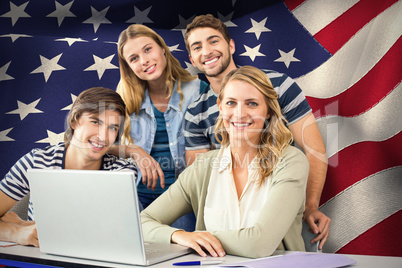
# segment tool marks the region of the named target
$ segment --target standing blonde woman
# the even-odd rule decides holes
[[[277,249],[305,251],[304,243],[301,234],[306,185],[309,169],[307,158],[301,150],[289,145],[292,140],[292,133],[287,129],[277,100],[278,96],[265,73],[251,66],[244,66],[230,72],[223,80],[218,98],[219,115],[216,127],[217,138],[222,145],[221,149],[208,152],[198,157],[195,162],[184,171],[173,185],[141,214],[143,230],[145,240],[180,244],[191,247],[202,256],[209,254],[215,257],[229,254],[255,258],[269,256]],[[188,232],[167,226],[176,219],[192,210],[196,216],[196,232]],[[169,206],[177,208],[174,212],[168,210]]]
[[[126,145],[122,145],[117,149],[125,151],[125,156],[134,158],[140,170],[139,179],[144,183],[139,183],[137,190],[142,205],[146,207],[169,187],[186,166],[184,138],[182,125],[185,113],[189,104],[193,102],[199,94],[200,90],[206,87],[206,83],[193,76],[181,66],[179,62],[171,53],[161,36],[147,26],[132,24],[120,34],[118,42],[118,51],[121,79],[118,86],[117,91],[126,103],[131,122],[131,128],[125,130]]]

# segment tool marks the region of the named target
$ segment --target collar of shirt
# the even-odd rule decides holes
[[[180,105],[179,107],[180,99],[180,95],[177,90],[177,84],[175,84],[172,94],[169,101],[167,111],[170,109],[173,109],[177,111],[180,111]],[[153,116],[153,110],[151,100],[149,96],[149,93],[147,88],[144,93],[144,99],[141,105],[140,110],[145,110],[147,114]]]
[[[208,91],[209,95],[213,95],[218,98],[219,94],[214,91],[211,85],[208,85],[209,89]]]
[[[227,172],[230,173],[232,172],[232,167],[233,165],[231,152],[230,145],[226,147],[221,149],[223,151],[222,152],[219,163],[219,173],[220,173],[227,169]],[[259,169],[259,165],[258,160],[256,155],[252,160],[248,166],[249,182],[259,179],[258,173]]]

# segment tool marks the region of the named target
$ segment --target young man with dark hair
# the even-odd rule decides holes
[[[86,89],[76,98],[67,118],[67,129],[65,133],[64,142],[41,149],[34,149],[19,159],[0,182],[0,240],[14,242],[24,245],[30,245],[39,246],[34,217],[34,208],[30,202],[28,212],[28,221],[23,221],[13,212],[7,213],[15,204],[30,192],[29,184],[26,174],[28,169],[65,169],[119,171],[132,171],[137,177],[137,170],[134,165],[124,160],[106,153],[112,145],[120,139],[126,120],[126,106],[119,94],[112,90],[100,87]]]

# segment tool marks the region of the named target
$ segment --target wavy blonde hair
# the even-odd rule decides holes
[[[126,104],[128,113],[130,115],[134,113],[138,114],[142,103],[144,99],[144,95],[147,85],[147,81],[139,79],[129,66],[123,56],[123,49],[127,41],[128,40],[143,36],[152,38],[161,48],[165,50],[166,64],[166,85],[168,98],[172,95],[175,83],[177,83],[177,90],[180,95],[180,106],[183,99],[183,94],[181,88],[181,82],[186,82],[191,81],[197,78],[197,76],[193,76],[181,66],[179,61],[172,55],[168,47],[161,36],[147,26],[137,24],[133,24],[121,32],[118,41],[118,53],[120,69],[120,80],[116,90],[122,97]],[[129,134],[130,132],[130,127],[124,131],[123,139],[127,139],[131,144],[133,141]]]
[[[277,102],[278,96],[266,74],[257,68],[250,66],[244,66],[230,72],[224,79],[221,85],[220,92],[218,98],[219,103],[223,100],[226,86],[229,82],[234,80],[246,82],[260,91],[264,97],[265,102],[267,106],[268,114],[270,115],[269,122],[265,124],[265,128],[261,132],[259,140],[257,156],[259,167],[259,185],[271,174],[281,159],[282,152],[293,140],[292,134],[285,124],[287,121],[283,116],[278,101]],[[222,146],[226,147],[230,144],[229,135],[224,126],[222,116],[219,116],[215,126],[215,136]]]

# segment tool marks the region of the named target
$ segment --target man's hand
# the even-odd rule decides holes
[[[144,185],[147,184],[147,188],[150,189],[155,190],[157,186],[158,176],[160,179],[160,184],[163,189],[165,186],[165,179],[164,174],[158,162],[152,157],[143,149],[140,146],[129,145],[126,147],[126,151],[129,156],[135,160],[137,166],[141,172],[142,176],[142,181]]]
[[[37,232],[36,225],[34,221],[25,221],[20,218],[15,212],[9,212],[5,214],[0,218],[1,232],[1,237],[6,241],[14,242],[23,245],[32,245],[39,248],[39,244]]]
[[[37,234],[36,224],[32,224],[26,226],[20,225],[17,227],[17,231],[15,235],[16,239],[16,241],[15,242],[21,245],[32,245],[36,247],[39,247],[38,235]]]
[[[306,207],[303,217],[305,221],[310,227],[309,231],[317,235],[314,239],[309,242],[314,243],[320,241],[319,246],[320,251],[323,247],[328,238],[329,234],[329,228],[331,221],[331,219],[329,218],[317,209],[315,208],[308,208]]]
[[[188,232],[180,230],[173,233],[171,237],[171,241],[178,244],[189,247],[195,250],[201,257],[206,257],[207,255],[204,250],[208,252],[212,257],[224,257],[226,254],[219,240],[214,236],[208,232]]]

